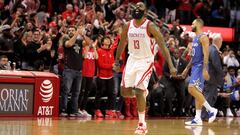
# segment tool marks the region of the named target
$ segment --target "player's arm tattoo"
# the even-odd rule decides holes
[[[154,23],[150,23],[149,26],[149,33],[153,35],[159,47],[161,48],[163,55],[165,58],[168,64],[169,68],[173,68],[174,67],[172,62],[170,54],[168,48],[167,49],[166,44],[164,40],[163,36],[156,25]]]
[[[118,61],[119,61],[122,54],[126,46],[127,36],[127,34],[129,23],[128,23],[123,26],[121,35],[119,45],[118,44],[115,60]]]
[[[203,66],[205,69],[207,68],[209,59],[209,41],[208,37],[204,35],[204,36],[201,37],[201,42],[203,50],[204,57]]]

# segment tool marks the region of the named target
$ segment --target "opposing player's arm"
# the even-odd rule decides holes
[[[163,36],[160,31],[159,31],[157,27],[154,23],[150,22],[150,23],[148,27],[149,28],[148,31],[151,35],[153,35],[157,43],[161,49],[164,57],[165,57],[165,58],[168,64],[169,68],[170,69],[174,69],[174,68],[171,58],[168,48],[166,46]]]
[[[117,48],[116,57],[115,59],[118,63],[120,59],[120,57],[122,54],[126,46],[127,36],[128,29],[129,25],[129,21],[128,23],[124,24],[121,35],[119,44]]]
[[[204,57],[203,68],[206,69],[207,69],[209,58],[209,40],[207,36],[205,35],[203,35],[200,39],[203,50]]]

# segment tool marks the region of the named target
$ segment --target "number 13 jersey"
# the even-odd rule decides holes
[[[140,26],[137,27],[136,24],[135,19],[131,20],[128,28],[128,44],[129,56],[135,58],[139,59],[146,58],[154,57],[154,44],[151,38],[148,33],[148,26],[150,22],[149,20],[145,19]]]

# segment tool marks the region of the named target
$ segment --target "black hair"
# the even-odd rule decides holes
[[[109,39],[110,41],[110,46],[112,43],[112,41],[110,37],[108,36],[104,36],[101,40],[101,45],[102,45],[105,39]]]
[[[4,58],[9,58],[5,55],[1,55],[0,58],[0,60]]]
[[[228,71],[232,69],[234,69],[235,71],[236,67],[232,66],[230,66],[226,69],[228,69]]]

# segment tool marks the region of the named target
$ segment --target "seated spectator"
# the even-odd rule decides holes
[[[233,50],[230,50],[228,55],[223,58],[223,63],[227,65],[227,67],[233,66],[234,67],[239,67],[239,63],[238,60],[237,60]]]
[[[0,70],[10,70],[11,68],[8,62],[8,57],[5,55],[1,55],[0,58]]]
[[[231,89],[230,88],[234,86],[237,80],[236,81],[235,71],[235,67],[231,66],[229,68],[228,66],[228,71],[226,75],[225,76],[224,81],[224,85],[223,92],[226,93],[231,93]],[[230,106],[231,102],[230,97],[224,96],[226,94],[222,94],[220,93],[219,95],[225,98],[225,102],[227,103],[227,111],[226,116],[232,117],[234,116],[230,108]]]

